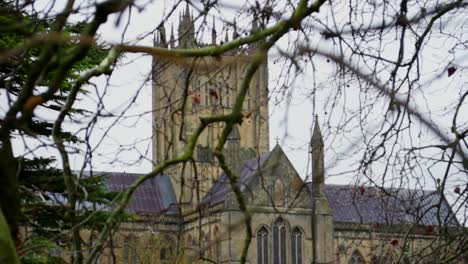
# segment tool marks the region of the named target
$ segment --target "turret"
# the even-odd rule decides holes
[[[252,30],[251,28],[252,33],[253,33],[259,29],[257,18],[254,18],[253,22],[252,23]]]
[[[164,23],[161,23],[157,28],[153,35],[154,39],[153,40],[153,46],[156,47],[167,47],[166,34]]]
[[[178,30],[179,43],[179,47],[184,48],[189,48],[195,46],[195,42],[194,23],[193,18],[191,18],[188,2],[187,3],[186,8],[184,13],[182,15],[179,20],[180,20]]]
[[[217,35],[215,24],[215,19],[213,16],[212,34],[211,32],[212,38],[212,45],[216,45]]]
[[[239,36],[237,29],[237,26],[236,19],[234,19],[233,28],[233,34],[232,38],[233,40],[238,38]]]
[[[313,264],[324,263],[333,263],[334,259],[334,253],[333,218],[331,209],[327,198],[324,193],[324,144],[317,116],[315,116],[315,122],[310,144],[312,157],[312,198],[313,202],[312,229],[312,251],[313,257],[312,262]]]
[[[163,23],[157,28],[157,32],[155,33],[154,46],[161,47],[167,47],[166,35],[165,26],[164,28],[164,23]]]
[[[173,25],[171,25],[171,31],[169,45],[171,49],[175,48],[175,38],[174,34]]]
[[[322,136],[321,131],[319,125],[317,116],[315,116],[315,123],[311,140],[310,145],[312,156],[312,179],[313,185],[314,195],[321,193],[323,193],[324,177],[324,145]]]

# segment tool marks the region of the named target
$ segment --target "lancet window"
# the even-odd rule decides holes
[[[300,229],[296,227],[291,234],[291,263],[294,264],[302,264],[302,247],[303,249],[302,241],[302,237],[303,237],[302,233]]]
[[[273,226],[273,264],[286,264],[287,257],[286,234],[287,234],[286,229],[286,223],[282,218],[278,218],[275,222]]]
[[[363,264],[364,262],[363,258],[359,251],[357,250],[355,250],[352,255],[350,259],[349,264]]]
[[[260,264],[267,264],[269,263],[268,259],[269,255],[268,248],[268,238],[269,234],[267,229],[263,226],[258,230],[257,235],[257,263]]]

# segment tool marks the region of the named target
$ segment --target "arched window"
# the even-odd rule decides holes
[[[136,241],[132,238],[126,238],[124,242],[124,249],[123,247],[124,253],[123,252],[124,259],[124,263],[127,264],[136,264],[137,262],[137,256]]]
[[[349,264],[363,264],[365,263],[363,258],[359,251],[357,250],[355,250],[352,255],[350,259]]]
[[[167,251],[165,247],[162,247],[160,250],[160,259],[163,260],[167,260],[168,258],[168,256]]]
[[[188,234],[186,237],[186,246],[189,247],[193,246],[193,238],[191,234]]]
[[[215,251],[215,259],[217,263],[220,263],[221,249],[221,237],[220,233],[219,228],[218,226],[215,226],[214,230],[214,234],[216,246]]]
[[[163,261],[161,262],[170,260],[173,256],[174,252],[173,251],[174,242],[170,237],[166,235],[163,240],[162,246],[160,249],[160,260]]]
[[[204,251],[204,256],[211,259],[212,257],[212,251],[211,242],[210,233],[208,232],[204,237],[203,247]]]
[[[302,233],[299,228],[296,227],[293,231],[291,235],[291,263],[294,264],[302,264]]]
[[[205,104],[206,106],[210,105],[210,87],[208,82],[206,82],[205,89]]]
[[[286,246],[286,223],[282,218],[278,218],[275,222],[273,226],[273,264],[286,264],[287,257]]]
[[[262,227],[258,230],[257,235],[257,263],[260,264],[268,264],[268,230],[264,227]]]

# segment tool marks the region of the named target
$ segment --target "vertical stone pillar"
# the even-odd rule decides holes
[[[311,140],[312,164],[312,190],[313,206],[312,227],[313,263],[333,263],[334,259],[333,220],[332,212],[327,199],[324,193],[324,145],[322,136],[318,122],[317,117],[315,117],[315,123],[313,133]]]

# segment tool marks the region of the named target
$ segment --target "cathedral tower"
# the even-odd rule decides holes
[[[176,157],[182,151],[200,123],[200,117],[230,113],[247,68],[255,51],[255,47],[248,47],[233,51],[217,58],[210,57],[191,59],[153,57],[153,64],[153,149],[153,160],[155,165],[166,159]],[[268,75],[267,60],[252,79],[242,110],[244,116],[242,124],[238,127],[240,164],[243,161],[269,151],[268,100]],[[196,169],[189,163],[184,169],[177,167],[165,172],[171,177],[177,198],[181,202],[193,203],[196,196],[193,192],[197,187],[203,196],[222,172],[218,165],[213,153],[220,133],[223,128],[223,124],[217,123],[206,128],[198,140],[194,154]],[[181,16],[178,28],[178,36],[173,36],[172,29],[169,43],[163,42],[166,38],[164,29],[158,31],[155,46],[174,48],[191,48],[207,46],[216,44],[217,34],[213,24],[211,43],[204,44],[195,39],[193,18],[188,7]]]

